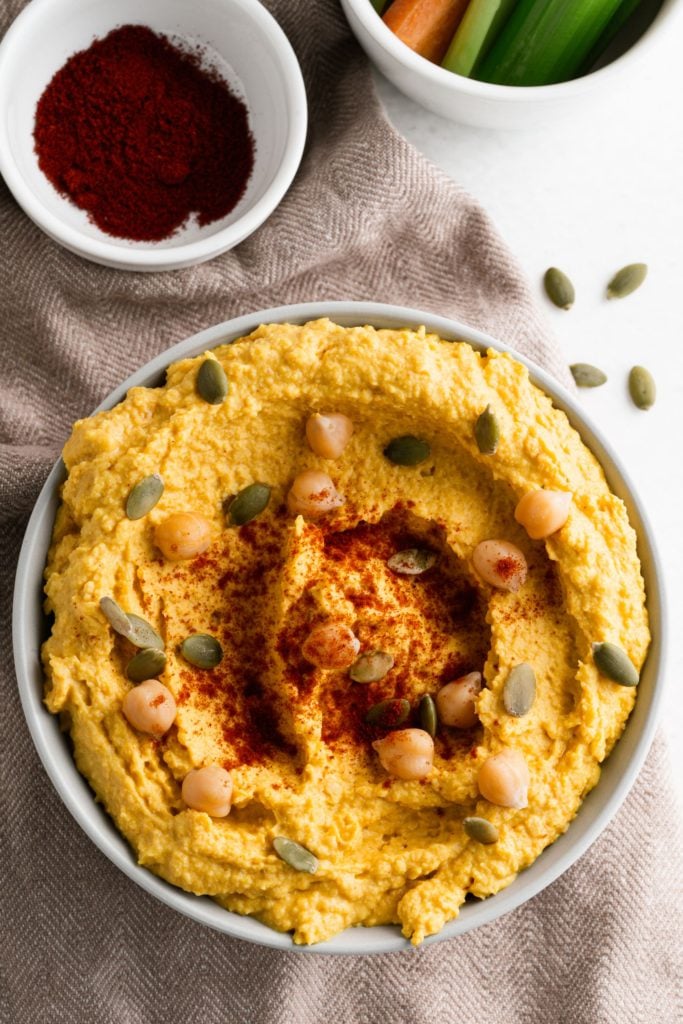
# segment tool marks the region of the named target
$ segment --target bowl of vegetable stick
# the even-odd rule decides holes
[[[665,34],[672,35],[683,26],[682,0],[340,0],[352,30],[374,64],[398,89],[426,108],[453,121],[491,128],[530,128],[548,124],[565,114],[575,113],[621,86]]]

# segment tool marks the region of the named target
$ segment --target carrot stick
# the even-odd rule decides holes
[[[394,0],[383,17],[384,22],[406,45],[422,56],[439,64],[444,56],[458,25],[466,10],[469,0]]]

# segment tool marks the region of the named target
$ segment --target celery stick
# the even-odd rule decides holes
[[[463,19],[455,34],[442,64],[446,69],[464,76],[470,76],[484,57],[516,4],[518,0],[471,0]]]
[[[642,0],[625,0],[607,26],[586,58],[581,69],[582,74],[588,73],[598,61],[625,26],[635,11],[641,5]]]
[[[587,55],[624,0],[525,0],[521,0],[477,72],[476,78],[493,83],[520,86],[544,85],[567,80],[578,75]]]

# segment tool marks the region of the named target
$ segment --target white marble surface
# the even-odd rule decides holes
[[[610,376],[604,388],[580,392],[582,402],[620,453],[651,517],[665,566],[672,639],[670,646],[663,725],[670,739],[679,794],[683,799],[683,682],[677,648],[683,619],[683,131],[679,100],[683,93],[683,63],[672,45],[659,50],[655,60],[644,66],[629,91],[614,95],[607,109],[595,110],[576,121],[563,122],[541,132],[500,132],[455,125],[421,109],[381,78],[377,85],[390,118],[405,137],[481,201],[538,289],[568,362],[585,361],[600,365]],[[620,302],[604,300],[604,288],[613,271],[628,262],[648,262],[650,273],[641,290]],[[541,294],[541,278],[548,265],[559,265],[572,277],[578,294],[571,312],[555,310]],[[632,407],[625,384],[629,369],[634,363],[646,364],[657,378],[658,400],[647,413]]]

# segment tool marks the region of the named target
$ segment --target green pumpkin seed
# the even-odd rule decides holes
[[[132,613],[128,613],[128,618],[131,628],[131,634],[127,637],[136,647],[143,648],[156,648],[163,651],[164,646],[164,642],[162,638],[147,621]]]
[[[319,866],[318,860],[310,851],[300,844],[286,837],[278,836],[273,839],[273,846],[278,856],[293,869],[315,875]]]
[[[132,629],[130,621],[127,615],[120,607],[116,601],[108,596],[103,596],[99,602],[99,607],[107,620],[115,632],[129,639]]]
[[[384,449],[384,455],[394,464],[402,466],[415,466],[425,461],[430,456],[430,447],[428,443],[411,435],[404,435],[390,441]]]
[[[365,721],[372,726],[388,729],[396,728],[406,721],[410,712],[410,704],[408,700],[400,698],[392,698],[380,702],[369,709],[365,717]]]
[[[124,612],[117,603],[109,595],[100,599],[99,606],[114,631],[121,635],[134,645],[140,648],[155,648],[163,650],[164,643],[161,637],[147,621],[134,614]]]
[[[468,837],[484,845],[489,845],[497,842],[499,835],[499,830],[493,823],[484,818],[474,816],[463,819],[463,828]]]
[[[644,410],[650,409],[655,402],[656,396],[656,386],[655,381],[651,373],[644,366],[634,366],[631,370],[629,376],[629,392],[634,403],[639,409]]]
[[[587,363],[578,363],[570,366],[570,370],[573,376],[575,382],[578,387],[591,388],[603,385],[607,380],[607,375],[599,368]]]
[[[536,689],[536,683],[535,674],[532,666],[526,663],[522,663],[512,668],[505,683],[503,691],[503,702],[507,713],[514,717],[522,717],[529,712],[534,702]]]
[[[229,503],[227,509],[227,515],[230,525],[237,526],[244,525],[252,520],[265,510],[270,500],[271,488],[266,484],[255,482],[240,490]]]
[[[353,664],[349,671],[350,678],[355,682],[366,684],[378,681],[385,677],[394,665],[394,658],[390,653],[379,650],[374,650],[360,656]]]
[[[213,636],[206,634],[193,634],[184,640],[180,647],[181,655],[191,664],[201,669],[211,669],[217,666],[223,658],[223,651],[221,645]]]
[[[390,557],[387,561],[387,565],[393,572],[403,575],[419,575],[427,571],[435,565],[438,558],[437,553],[429,549],[412,548],[400,551]]]
[[[430,695],[426,694],[421,698],[418,710],[419,716],[420,727],[425,731],[433,738],[436,734],[438,721],[435,701]]]
[[[126,674],[131,681],[138,683],[149,679],[158,677],[165,667],[167,659],[163,651],[153,647],[140,650],[129,662],[126,668]]]
[[[607,296],[609,299],[626,297],[642,285],[647,275],[648,268],[646,264],[642,263],[634,263],[621,268],[614,276],[607,286]]]
[[[489,404],[476,420],[474,431],[475,440],[479,450],[482,454],[489,455],[493,455],[498,447],[499,439],[499,427],[497,419],[490,405]]]
[[[131,520],[137,520],[144,517],[153,509],[160,499],[164,490],[163,480],[159,474],[155,473],[143,479],[131,489],[126,502],[126,515]]]
[[[553,304],[559,308],[567,310],[573,305],[575,298],[575,290],[571,281],[565,273],[556,267],[551,267],[546,272],[544,276],[544,284],[546,293]]]
[[[608,642],[594,643],[592,646],[594,662],[600,673],[604,675],[619,685],[630,687],[636,686],[639,681],[639,673],[625,652],[615,644]]]
[[[201,398],[209,404],[216,405],[221,404],[228,394],[229,386],[225,372],[221,364],[215,358],[206,358],[199,367],[196,382],[196,389]]]

